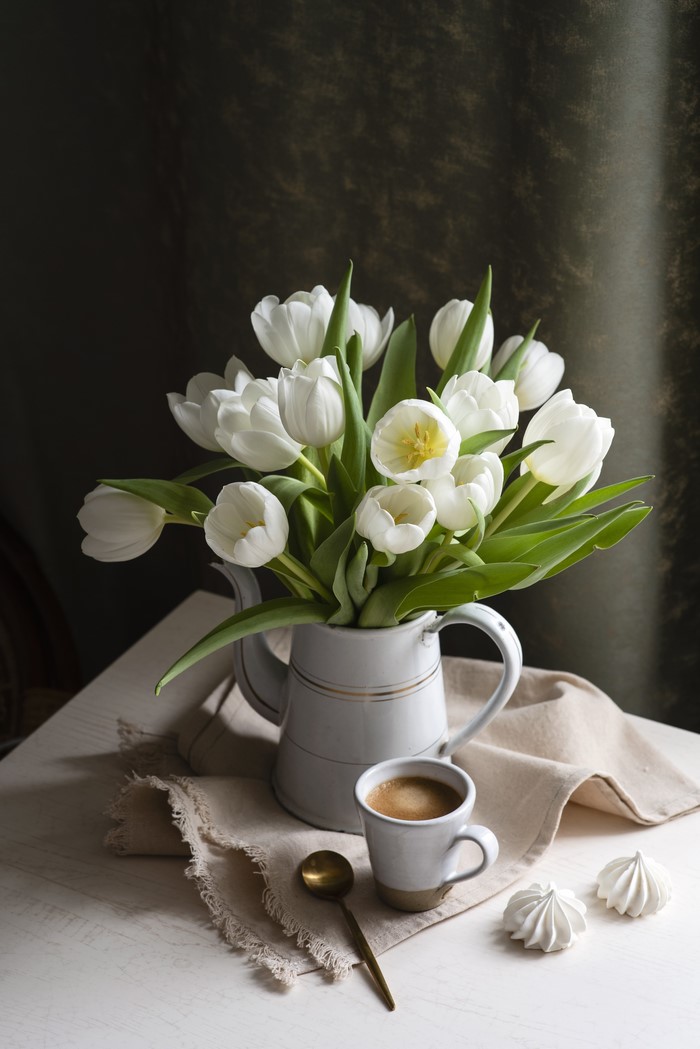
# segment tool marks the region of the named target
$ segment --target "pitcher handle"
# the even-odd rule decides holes
[[[446,742],[440,750],[440,757],[448,757],[460,746],[481,731],[508,702],[518,682],[522,669],[522,649],[517,634],[509,623],[498,613],[489,606],[477,603],[468,603],[452,609],[430,625],[425,632],[435,633],[452,624],[465,624],[477,626],[492,639],[499,649],[503,659],[503,671],[499,684],[489,699],[476,716]]]

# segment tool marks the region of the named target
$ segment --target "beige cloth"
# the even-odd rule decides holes
[[[493,828],[500,842],[497,863],[479,877],[456,887],[436,910],[407,915],[381,904],[374,891],[363,837],[315,829],[295,819],[279,807],[268,784],[279,730],[253,713],[234,684],[223,682],[169,739],[152,739],[125,725],[121,731],[135,771],[115,801],[112,812],[117,824],[107,842],[121,854],[192,855],[188,870],[223,937],[285,982],[322,965],[336,976],[346,975],[358,959],[337,905],[312,898],[300,883],[299,864],[308,853],[321,848],[340,851],[352,862],[357,878],[349,901],[367,938],[377,955],[420,930],[483,901],[523,876],[543,855],[554,838],[565,803],[572,801],[647,825],[657,824],[700,807],[700,788],[639,735],[630,719],[598,688],[575,675],[525,668],[513,698],[489,727],[455,754],[453,760],[468,771],[478,788],[473,821]],[[466,722],[495,687],[500,676],[500,664],[444,656],[443,661],[449,720],[455,728]]]

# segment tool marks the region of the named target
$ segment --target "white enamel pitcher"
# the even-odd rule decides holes
[[[282,806],[303,821],[321,828],[358,833],[362,832],[354,800],[354,786],[360,774],[375,763],[394,757],[425,756],[448,759],[455,749],[481,731],[506,704],[518,682],[522,667],[522,650],[514,629],[491,607],[471,602],[438,617],[433,611],[389,629],[364,629],[316,624],[294,626],[289,665],[273,654],[263,633],[251,635],[233,645],[234,670],[240,690],[256,712],[282,728],[273,776],[273,789]],[[503,672],[498,686],[475,717],[449,738],[442,673],[439,632],[450,624],[476,625],[497,644],[503,659]],[[260,590],[253,571],[227,563],[219,566],[232,584],[238,610],[261,602]]]

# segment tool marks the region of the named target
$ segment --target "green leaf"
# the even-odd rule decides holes
[[[161,678],[156,686],[156,695],[169,682],[202,659],[223,647],[251,634],[279,627],[304,623],[325,622],[329,611],[329,606],[294,597],[282,597],[242,610],[224,621],[202,638],[170,667]]]
[[[354,483],[347,470],[338,456],[334,453],[330,459],[327,478],[333,513],[333,518],[336,528],[352,514],[358,499],[358,493]]]
[[[362,385],[363,365],[362,342],[360,335],[355,331],[348,341],[347,346],[347,363],[360,407],[360,413],[362,416]]]
[[[282,504],[287,514],[289,514],[293,505],[300,497],[304,498],[328,520],[332,522],[331,504],[329,494],[307,482],[285,475],[270,474],[263,477],[259,483],[278,498]]]
[[[561,525],[557,522],[552,522],[550,527],[548,522],[541,522],[519,529],[513,529],[506,532],[500,532],[484,541],[479,548],[479,554],[487,562],[502,562],[520,560],[537,560],[534,556],[530,558],[530,553],[541,543],[546,539],[584,523],[588,523],[590,518],[577,517],[571,523]],[[528,528],[538,530],[529,532]]]
[[[479,549],[484,537],[486,526],[486,521],[483,513],[480,508],[474,500],[468,499],[476,518],[476,524],[470,532],[468,536],[464,541],[463,545],[474,551]]]
[[[521,369],[524,358],[534,338],[534,337],[540,323],[538,319],[534,324],[521,343],[514,352],[495,377],[494,381],[504,380],[508,379],[512,380],[516,380]]]
[[[368,563],[369,549],[367,542],[363,541],[354,555],[349,561],[346,572],[347,589],[354,606],[358,609],[362,608],[369,595],[369,590],[366,586],[366,571]]]
[[[551,440],[541,440],[531,443],[506,455],[502,456],[501,459],[504,471],[504,484],[515,468],[533,451],[546,444],[555,443]]]
[[[440,547],[442,539],[438,541],[425,540],[419,547],[398,555],[383,555],[390,559],[383,571],[383,579],[389,580],[418,574],[427,558]]]
[[[544,535],[562,531],[567,528],[580,523],[587,518],[582,513],[565,517],[558,517],[547,520],[540,520],[512,527],[506,527],[498,531],[494,538],[505,538],[513,536],[522,536]]]
[[[338,558],[332,588],[340,607],[329,617],[328,623],[334,625],[349,625],[355,621],[355,607],[349,591],[346,572],[348,557],[354,534],[354,517],[344,525],[347,536],[347,540]]]
[[[519,521],[521,517],[536,508],[541,508],[545,498],[555,490],[554,486],[548,485],[543,482],[537,482],[530,491],[521,498],[522,490],[532,484],[532,475],[528,472],[517,477],[505,488],[501,497],[492,513],[492,522],[496,521],[505,510],[512,505],[516,504],[506,519],[508,523],[505,527],[510,527]],[[543,520],[554,515],[543,508],[541,514]],[[493,528],[493,524],[488,527]]]
[[[375,550],[372,555],[370,562],[371,565],[380,568],[385,568],[394,564],[396,560],[396,554],[383,551],[377,551]]]
[[[584,544],[572,555],[559,563],[546,575],[547,579],[563,571],[598,550],[611,548],[642,522],[651,511],[652,507],[642,506],[628,509],[615,520],[608,525],[589,543]]]
[[[208,513],[213,506],[212,501],[200,490],[177,482],[152,479],[124,479],[120,480],[106,479],[99,482],[100,483],[142,498],[181,518],[189,519],[193,512]]]
[[[353,515],[344,521],[340,525],[317,549],[312,556],[309,565],[311,572],[329,588],[334,586],[338,564],[353,536],[355,523]]]
[[[395,625],[403,618],[410,614],[429,609],[446,610],[460,604],[494,595],[510,589],[537,569],[535,565],[513,564],[490,564],[432,576],[408,576],[378,587],[372,592],[359,617],[359,626],[364,627],[386,627]]]
[[[307,565],[315,549],[329,533],[329,525],[325,513],[321,513],[312,499],[297,498],[289,510],[290,523],[289,546],[290,552],[300,560],[303,564]],[[285,475],[315,487],[316,482],[314,477],[298,459],[287,470]],[[318,457],[315,449],[307,448],[305,454],[318,467]]]
[[[458,542],[454,542],[441,549],[445,559],[454,559],[469,567],[477,567],[484,564],[484,560],[471,548]]]
[[[346,347],[348,319],[348,306],[350,295],[353,265],[351,260],[338,290],[321,351],[321,356],[334,355],[336,350],[340,350],[344,360],[346,356]]]
[[[492,283],[492,273],[490,265],[484,277],[472,309],[443,373],[437,388],[437,392],[440,396],[448,380],[454,375],[461,375],[475,367],[479,346],[484,330],[489,311]]]
[[[517,514],[513,516],[522,524],[533,522],[545,519],[552,519],[569,510],[572,505],[586,488],[590,481],[590,474],[577,482],[567,491],[557,498],[545,503],[547,493],[534,505],[530,502],[525,501],[518,507]],[[556,490],[549,485],[550,490],[549,494]]]
[[[434,390],[429,387],[426,387],[428,393],[434,405],[440,409],[447,416],[447,412],[444,404],[441,399]]]
[[[578,513],[586,512],[625,493],[642,484],[653,479],[653,475],[647,475],[607,486],[587,493],[572,502],[568,508],[569,512]]]
[[[248,470],[249,468],[242,463],[229,457],[223,457],[207,462],[182,473],[173,479],[175,483],[188,484],[218,472],[224,471],[228,469],[241,469]]]
[[[362,407],[357,394],[348,365],[338,350],[336,356],[342,386],[345,408],[345,426],[341,456],[341,461],[358,492],[364,490],[365,474],[368,447],[368,433],[362,413]]]
[[[637,509],[638,504],[628,504],[595,517],[587,518],[581,523],[560,533],[545,539],[526,550],[522,555],[531,563],[536,563],[539,567],[527,580],[515,586],[514,590],[531,585],[545,577],[556,567],[584,549],[592,551],[598,538],[620,518],[631,509]]]
[[[311,601],[316,600],[316,596],[312,590],[300,581],[298,577],[290,572],[287,566],[282,563],[276,558],[268,562],[265,567],[274,573],[274,574],[287,588],[293,595]]]
[[[415,321],[412,315],[394,330],[391,336],[385,353],[379,381],[366,419],[371,430],[389,409],[402,400],[416,398],[415,366],[417,346],[417,339]]]
[[[459,604],[490,597],[509,589],[532,572],[537,570],[537,565],[515,563],[513,564],[492,564],[469,568],[448,577],[435,576],[426,584],[406,596],[398,608],[400,619],[409,614],[429,609],[448,610]]]
[[[483,451],[496,441],[513,435],[517,431],[517,427],[512,429],[508,429],[484,431],[464,439],[461,443],[459,453],[460,456],[471,454],[477,454]]]

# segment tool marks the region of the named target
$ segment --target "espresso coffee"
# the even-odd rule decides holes
[[[409,821],[430,820],[446,815],[460,806],[463,800],[459,793],[449,784],[423,776],[408,776],[390,779],[379,784],[368,793],[365,799],[367,805],[379,813],[392,818]]]

